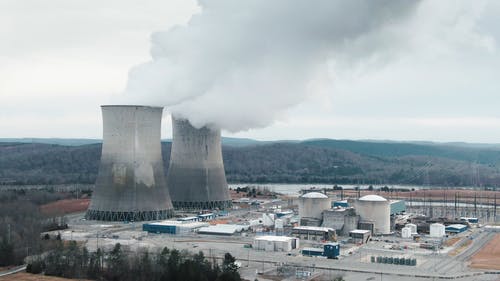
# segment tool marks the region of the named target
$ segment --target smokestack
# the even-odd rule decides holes
[[[165,180],[161,150],[161,125],[162,107],[115,105],[102,106],[103,122],[103,139],[101,161],[98,176],[90,205],[86,215],[87,219],[110,221],[136,221],[165,219],[172,216],[173,210]]]
[[[216,129],[205,127],[198,129],[192,126],[188,120],[180,119],[172,116],[173,138],[169,168],[167,178],[167,185],[169,189],[173,204],[176,209],[192,210],[211,209],[224,209],[232,206],[225,174],[222,156],[221,145],[221,136],[220,129]]]

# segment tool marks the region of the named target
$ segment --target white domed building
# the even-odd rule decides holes
[[[355,204],[355,208],[361,219],[361,221],[373,223],[373,234],[390,234],[390,202],[385,198],[378,195],[371,194],[373,195],[367,195],[359,198]]]
[[[322,214],[324,210],[327,210],[331,208],[331,202],[330,198],[326,195],[322,193],[316,192],[309,192],[299,197],[299,217],[301,222],[304,219],[309,219],[318,220],[320,223],[322,219]]]

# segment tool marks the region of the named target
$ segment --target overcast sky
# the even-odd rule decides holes
[[[398,140],[458,141],[500,143],[500,1],[461,1],[457,0],[437,1],[420,1],[414,11],[403,15],[405,21],[365,35],[330,57],[325,70],[310,83],[311,92],[304,101],[283,112],[270,126],[232,133],[224,132],[224,136],[243,137],[270,140],[320,138]],[[196,1],[178,0],[154,0],[147,1],[115,0],[102,1],[90,0],[0,0],[0,137],[102,138],[102,123],[99,105],[111,103],[125,89],[129,70],[134,66],[150,60],[151,34],[156,31],[167,30],[175,25],[186,25],[194,14],[202,12]],[[166,111],[161,135],[167,138],[171,136],[170,122]]]

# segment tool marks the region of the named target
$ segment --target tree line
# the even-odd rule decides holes
[[[235,258],[227,252],[220,266],[215,259],[210,261],[201,252],[194,254],[165,247],[160,251],[152,253],[146,249],[130,252],[118,243],[109,251],[99,248],[94,252],[89,252],[87,248],[79,245],[74,241],[65,242],[60,241],[56,248],[44,255],[33,257],[27,266],[27,271],[36,274],[42,273],[46,275],[70,278],[83,278],[93,280],[120,281],[194,281],[241,281]]]
[[[40,234],[49,227],[59,226],[56,217],[47,216],[40,212],[40,206],[47,203],[66,198],[72,197],[71,194],[58,193],[50,190],[35,190],[29,191],[19,190],[17,191],[0,191],[0,266],[16,265],[24,263],[24,258],[29,255],[42,253],[53,248],[55,242],[52,240],[40,238]]]
[[[229,182],[238,183],[303,183],[346,184],[395,184],[461,186],[481,185],[486,186],[500,186],[500,152],[485,151],[481,150],[449,148],[444,152],[426,147],[415,149],[405,149],[403,153],[378,153],[369,149],[376,144],[365,144],[366,148],[353,151],[340,149],[333,145],[302,143],[274,143],[265,145],[238,147],[224,146],[222,150],[226,175]],[[0,184],[69,184],[74,183],[89,184],[94,183],[97,175],[101,150],[101,144],[74,146],[64,146],[33,143],[35,144],[0,144]],[[167,172],[170,158],[171,143],[162,143],[162,147],[165,172]],[[382,144],[383,148],[391,148],[393,144]],[[472,160],[475,152],[478,161]]]

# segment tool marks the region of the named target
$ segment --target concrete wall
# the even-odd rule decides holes
[[[113,221],[148,220],[164,219],[172,215],[172,206],[164,175],[160,141],[162,108],[158,107],[136,106],[102,106],[103,122],[103,140],[101,161],[95,187],[90,205],[86,215],[88,219]]]
[[[169,188],[174,207],[180,209],[212,209],[216,208],[223,209],[229,207],[231,203],[229,192],[224,169],[221,147],[221,137],[220,130],[206,127],[198,129],[194,127],[186,120],[176,118],[172,116],[173,130],[173,140],[170,160],[170,164],[167,177],[167,184]]]

